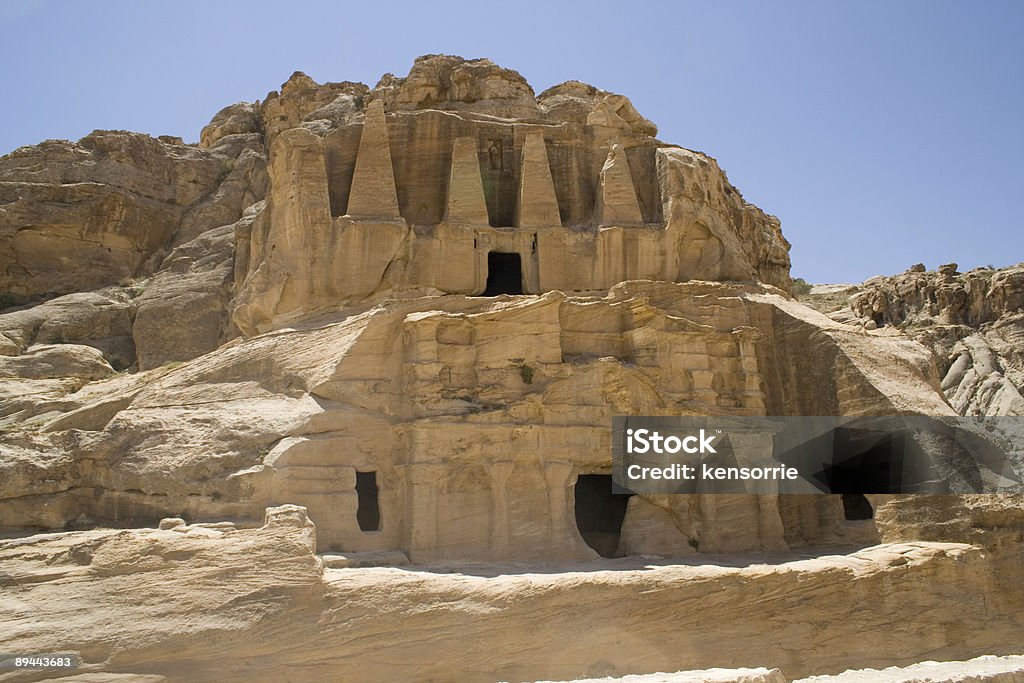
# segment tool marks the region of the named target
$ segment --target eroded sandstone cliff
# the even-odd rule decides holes
[[[562,678],[728,666],[769,666],[762,680],[1020,650],[1020,497],[865,497],[855,515],[841,496],[636,495],[623,502],[617,526],[601,518],[610,498],[610,422],[612,415],[1020,415],[1009,388],[1020,387],[1020,274],[914,273],[865,285],[847,313],[828,318],[791,298],[788,249],[777,219],[746,203],[711,157],[656,140],[657,129],[625,97],[571,80],[537,95],[521,75],[488,61],[435,55],[418,59],[405,79],[386,74],[377,85],[315,82],[299,72],[261,102],[233,104],[217,113],[196,145],[116,131],[20,149],[0,160],[0,288],[10,309],[0,314],[0,528],[0,607],[9,616],[0,627],[3,650],[70,649],[81,654],[87,675],[177,680],[476,680]],[[927,320],[922,343],[893,328]]]

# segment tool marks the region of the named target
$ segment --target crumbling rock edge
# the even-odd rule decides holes
[[[723,667],[769,667],[780,671],[739,672],[732,678],[667,678],[662,680],[779,680],[867,666],[909,665],[922,659],[965,659],[982,654],[1009,654],[1023,626],[1019,602],[984,598],[1010,577],[995,547],[939,542],[888,543],[852,553],[770,564],[710,565],[651,565],[642,569],[608,570],[597,564],[551,574],[505,566],[500,575],[476,575],[442,567],[325,569],[313,551],[315,530],[301,506],[268,508],[262,528],[238,529],[229,524],[189,525],[169,519],[159,529],[103,530],[36,535],[0,541],[5,619],[0,628],[0,640],[10,652],[80,652],[84,663],[77,675],[165,676],[167,681],[285,679],[320,680],[551,680]],[[1020,658],[965,663],[965,671],[1019,671]],[[797,642],[809,628],[829,647]],[[894,609],[899,610],[901,638],[889,638]],[[588,623],[588,637],[580,640],[570,623]],[[54,680],[40,676],[7,676],[4,680]]]

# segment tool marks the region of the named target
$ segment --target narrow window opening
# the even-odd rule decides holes
[[[496,296],[502,294],[523,294],[522,273],[522,264],[520,255],[516,253],[490,252],[488,256],[488,273],[486,287],[482,296]]]
[[[843,493],[842,498],[845,520],[864,520],[873,518],[873,509],[868,499],[863,494],[853,493]]]
[[[357,513],[357,521],[361,531],[378,531],[380,527],[380,513],[376,472],[372,471],[364,472],[356,471],[356,490],[358,502]]]
[[[578,530],[586,544],[604,557],[615,557],[619,555],[619,540],[629,498],[633,494],[619,494],[613,493],[611,476],[599,474],[580,474],[575,485],[575,516]]]

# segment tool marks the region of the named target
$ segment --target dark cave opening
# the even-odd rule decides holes
[[[619,541],[629,498],[633,494],[621,494],[613,493],[612,475],[596,474],[580,474],[575,485],[575,517],[578,530],[586,543],[603,557],[617,557]]]
[[[380,524],[379,494],[375,471],[356,471],[356,490],[358,503],[357,512],[357,521],[361,531],[379,531]]]
[[[517,253],[492,252],[488,253],[488,273],[485,291],[481,296],[496,296],[502,294],[510,294],[514,295],[523,294],[523,281],[521,256]]]
[[[855,493],[843,493],[842,498],[845,520],[864,520],[873,518],[873,509],[868,499],[863,494]]]

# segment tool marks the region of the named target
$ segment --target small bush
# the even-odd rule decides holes
[[[802,296],[810,293],[813,286],[801,278],[796,278],[793,280],[792,291],[795,296]]]
[[[535,374],[535,370],[525,362],[525,358],[509,358],[510,362],[518,369],[520,377],[525,384],[532,384]]]

